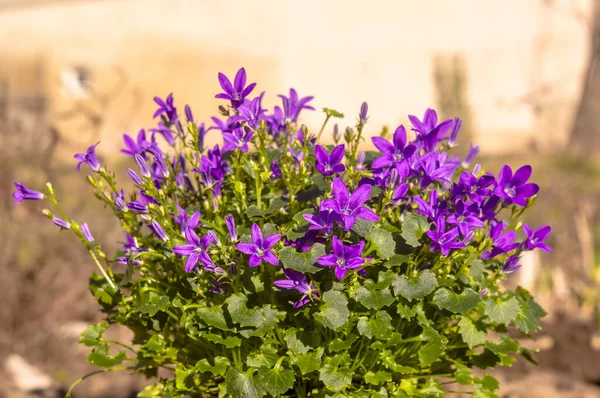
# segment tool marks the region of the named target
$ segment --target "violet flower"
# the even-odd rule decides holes
[[[145,159],[140,154],[136,153],[134,156],[134,158],[140,169],[142,176],[148,178],[151,176],[150,170],[149,170]]]
[[[479,202],[483,201],[484,199],[492,194],[492,190],[488,189],[495,181],[495,178],[489,173],[485,174],[478,178],[466,171],[461,173],[458,183],[454,184],[451,190],[453,194],[460,196],[465,195],[469,197],[472,201]]]
[[[538,248],[548,252],[552,252],[552,249],[547,245],[544,242],[547,238],[551,232],[551,226],[543,226],[534,231],[526,224],[523,224],[523,229],[526,235],[526,239],[522,245],[525,250],[532,250]]]
[[[447,223],[455,225],[458,227],[460,232],[463,237],[466,237],[469,232],[470,231],[476,228],[482,228],[485,226],[484,222],[477,218],[471,210],[477,207],[467,206],[463,201],[459,199],[455,205],[455,212],[451,214],[447,217]],[[476,206],[478,204],[473,204]]]
[[[437,190],[431,190],[430,193],[429,203],[420,197],[417,196],[413,197],[414,202],[416,202],[419,207],[415,212],[424,215],[428,217],[430,221],[437,220],[441,215],[445,215],[449,211],[445,210],[447,203],[444,201],[438,202],[438,195]]]
[[[350,195],[348,189],[340,178],[336,178],[331,185],[334,198],[327,199],[322,202],[320,210],[330,209],[339,215],[339,220],[346,230],[350,230],[354,224],[357,218],[373,221],[380,221],[379,216],[370,209],[363,205],[369,198],[371,187],[370,185],[363,185],[358,188]]]
[[[136,213],[147,213],[148,211],[148,207],[146,203],[142,200],[138,199],[138,200],[131,202],[130,201],[127,205],[129,209],[130,210]]]
[[[23,184],[15,182],[13,183],[16,188],[12,195],[15,200],[13,201],[13,205],[19,204],[24,200],[40,200],[44,198],[44,194],[43,193],[26,188]]]
[[[83,163],[87,164],[92,170],[96,172],[100,170],[101,165],[95,153],[95,149],[100,142],[97,142],[96,144],[89,147],[88,148],[85,154],[74,154],[74,158],[80,161],[77,166],[77,171],[80,171],[81,167]]]
[[[516,231],[509,231],[501,232],[507,226],[507,222],[499,222],[493,223],[492,221],[492,226],[489,232],[489,235],[492,240],[492,249],[482,254],[481,258],[484,260],[488,260],[497,256],[498,255],[507,253],[517,248],[520,244],[514,242],[516,235]]]
[[[194,124],[195,122],[193,114],[191,108],[187,103],[184,107],[184,113],[188,122]]]
[[[372,137],[373,144],[383,153],[383,155],[374,160],[372,166],[374,169],[386,167],[394,163],[400,163],[406,158],[411,156],[415,152],[416,148],[414,145],[410,144],[406,147],[406,130],[401,124],[395,131],[393,138],[393,144],[381,137]]]
[[[250,255],[249,262],[250,267],[254,267],[260,265],[263,260],[273,265],[277,266],[279,262],[276,256],[271,250],[280,239],[282,235],[278,234],[274,234],[264,238],[261,229],[257,224],[253,224],[251,230],[251,243],[246,243],[246,242],[237,244],[236,247],[240,252]]]
[[[139,186],[143,185],[143,182],[139,176],[135,171],[130,168],[128,168],[127,167],[126,172],[130,178],[135,184]]]
[[[159,97],[154,97],[154,101],[159,107],[152,116],[155,118],[164,114],[167,120],[173,125],[178,119],[177,115],[177,111],[174,105],[173,93],[170,93],[164,101]]]
[[[224,144],[222,149],[223,153],[237,149],[239,149],[244,152],[248,152],[249,149],[248,144],[251,140],[253,136],[254,132],[247,127],[241,128],[241,127],[233,130],[231,133],[225,132],[221,135],[223,135]]]
[[[85,239],[90,243],[94,241],[95,240],[90,231],[87,223],[83,223],[80,227],[80,229]]]
[[[323,210],[319,210],[318,214],[304,214],[303,217],[310,225],[308,230],[312,230],[323,231],[327,236],[332,232],[334,222],[338,221],[339,217],[337,213],[329,209],[325,209]]]
[[[135,153],[143,155],[147,149],[151,146],[151,143],[146,140],[146,134],[144,129],[141,129],[138,133],[137,137],[137,141],[135,141],[127,134],[123,135],[124,142],[127,148],[121,150],[121,152],[134,157]]]
[[[124,212],[128,210],[127,206],[124,199],[124,194],[123,190],[120,190],[118,194],[116,193],[112,193],[115,209],[119,210]]]
[[[256,85],[256,83],[252,83],[246,86],[246,72],[244,68],[240,68],[236,74],[233,85],[231,83],[229,79],[222,73],[218,74],[219,83],[224,92],[216,95],[215,98],[230,100],[233,107],[237,108],[242,104],[244,100],[252,91]]]
[[[448,140],[448,144],[451,148],[455,146],[458,135],[462,126],[462,120],[458,118],[455,118],[453,122],[452,129],[449,136]]]
[[[66,221],[56,217],[52,218],[53,223],[63,229],[70,229],[71,225],[68,221],[67,223]]]
[[[361,240],[358,244],[346,246],[342,242],[337,236],[333,236],[332,241],[332,246],[333,254],[328,254],[318,258],[317,263],[323,266],[331,266],[335,267],[334,273],[337,279],[341,280],[345,277],[348,270],[352,270],[360,268],[364,265],[366,259],[361,257],[364,247],[364,241]]]
[[[345,150],[345,145],[342,144],[334,148],[330,155],[324,147],[320,145],[316,145],[314,151],[316,162],[316,169],[324,176],[329,176],[335,174],[345,172],[345,166],[340,163],[343,158]]]
[[[287,279],[274,281],[274,285],[281,289],[292,290],[296,290],[304,296],[294,304],[294,308],[299,308],[311,301],[311,297],[318,297],[319,295],[314,283],[309,283],[306,278],[302,273],[289,269],[285,269],[284,274]]]
[[[305,97],[300,99],[295,89],[291,88],[289,94],[289,98],[282,95],[278,95],[282,99],[284,124],[286,122],[290,122],[294,123],[297,122],[300,112],[304,109],[310,110],[314,110],[314,108],[307,104],[314,98],[311,96]]]
[[[469,150],[465,158],[461,163],[462,167],[467,168],[473,160],[478,154],[480,150],[479,146],[475,146],[471,142]]]
[[[153,220],[150,225],[150,227],[157,236],[162,240],[166,242],[169,239],[166,233],[160,224],[155,220]]]
[[[229,215],[225,217],[225,219],[226,225],[228,230],[231,241],[234,242],[237,240],[237,233],[235,223],[233,216]]]
[[[539,190],[539,185],[531,183],[526,183],[531,175],[531,166],[527,165],[520,168],[513,175],[512,170],[507,164],[501,170],[498,177],[496,188],[494,193],[507,203],[513,203],[522,206],[527,206],[527,199],[535,195]]]
[[[439,124],[437,124],[438,119],[435,111],[431,109],[427,109],[422,122],[416,117],[411,115],[409,118],[413,127],[413,131],[417,132],[417,137],[416,141],[421,148],[425,149],[425,151],[432,151],[436,146],[439,141],[454,124],[453,120],[447,120]]]
[[[435,252],[437,251],[441,251],[443,258],[449,255],[451,249],[458,249],[466,246],[464,242],[455,241],[459,236],[458,228],[454,227],[446,231],[446,224],[443,216],[439,216],[435,224],[436,228],[435,231],[430,231],[426,232],[427,236],[432,240],[431,246],[431,250]]]
[[[187,243],[173,247],[173,252],[180,256],[188,256],[185,266],[185,271],[189,273],[195,268],[199,261],[205,268],[208,267],[210,271],[214,269],[214,265],[206,250],[212,242],[212,236],[206,235],[201,238],[200,239],[190,227],[185,230],[185,236]]]
[[[361,107],[359,115],[359,123],[361,124],[365,124],[368,118],[367,116],[368,110],[368,106],[367,102],[363,102],[361,106]]]
[[[511,255],[513,256],[509,256],[509,257],[502,267],[502,273],[506,274],[514,272],[520,269],[522,265],[518,264],[519,259],[517,256]]]

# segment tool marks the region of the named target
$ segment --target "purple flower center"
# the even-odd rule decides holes
[[[395,161],[399,162],[403,159],[403,155],[401,150],[398,150],[394,152],[393,157]]]
[[[234,91],[231,95],[233,99],[233,100],[237,101],[241,101],[242,99],[242,93],[240,92]]]
[[[515,186],[511,185],[506,185],[504,189],[504,192],[511,198],[515,197],[516,195],[516,191]]]
[[[256,255],[260,257],[260,256],[264,256],[265,252],[266,251],[260,248],[256,248]]]
[[[337,264],[340,268],[345,268],[346,264],[346,259],[342,257],[343,258],[338,258],[336,262]]]

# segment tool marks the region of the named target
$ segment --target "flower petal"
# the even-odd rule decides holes
[[[189,273],[190,272],[195,268],[198,261],[198,253],[193,252],[188,258],[185,265],[185,271]]]
[[[346,145],[343,144],[336,146],[332,151],[329,157],[329,161],[332,165],[340,163],[340,162],[344,156],[345,150],[345,146]]]
[[[371,190],[371,185],[365,184],[356,189],[352,194],[349,199],[348,206],[349,204],[350,209],[355,210],[367,201],[369,197]]]
[[[252,254],[249,259],[249,263],[250,267],[254,267],[258,266],[262,262],[262,258],[256,255],[257,254]]]
[[[358,209],[354,214],[356,217],[361,218],[366,220],[375,221],[375,222],[380,221],[380,217],[374,212],[370,209],[364,206]]]
[[[267,251],[266,250],[262,259],[268,263],[273,265],[278,266],[279,264],[279,262],[277,258],[272,251],[268,250]]]
[[[195,246],[188,244],[184,244],[173,247],[173,252],[181,256],[187,256],[191,255],[194,251],[195,250]]]
[[[340,178],[336,178],[332,183],[332,187],[333,193],[338,203],[340,208],[344,208],[348,204],[349,194],[348,188],[346,186]]]
[[[381,137],[372,137],[372,141],[376,148],[383,153],[392,155],[395,151],[394,145],[393,145],[388,141]]]
[[[345,268],[337,267],[336,267],[334,272],[336,277],[338,280],[342,280],[345,276],[347,271],[346,270]]]
[[[234,87],[236,91],[240,92],[244,89],[246,81],[246,72],[244,68],[242,68],[244,67],[240,68],[236,74],[234,81]]]
[[[329,162],[329,155],[327,151],[324,147],[320,145],[316,145],[314,151],[315,157],[318,163],[328,164]]]
[[[281,238],[281,234],[274,234],[264,238],[263,243],[263,248],[265,249],[269,249],[273,247],[280,239]]]
[[[519,186],[525,184],[530,177],[532,172],[532,169],[530,165],[525,165],[517,170],[512,178],[512,185]]]
[[[251,228],[251,237],[252,241],[256,246],[261,247],[262,247],[263,243],[263,235],[261,230],[258,224],[254,223]]]
[[[295,282],[291,280],[276,280],[278,281],[274,281],[274,285],[282,289],[294,289],[295,287]]]
[[[329,254],[318,258],[317,263],[323,266],[336,266],[337,264],[337,256],[333,254]]]
[[[401,125],[397,127],[393,136],[393,142],[396,149],[403,149],[406,143],[407,136],[406,131],[403,125]]]
[[[227,77],[222,73],[218,73],[218,78],[220,85],[224,91],[228,94],[232,94],[234,91],[234,89],[231,83]]]
[[[236,245],[237,250],[243,253],[248,254],[254,254],[256,251],[256,246],[252,243],[240,243]]]

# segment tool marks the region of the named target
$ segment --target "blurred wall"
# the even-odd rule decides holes
[[[572,121],[588,56],[588,35],[585,19],[589,8],[589,0],[506,0],[502,2],[470,0],[380,1],[308,0],[299,2],[275,0],[251,2],[226,1],[146,0],[46,2],[40,0],[35,7],[0,7],[0,78],[8,79],[12,95],[27,95],[41,91],[50,98],[48,116],[72,141],[73,148],[63,148],[67,155],[99,138],[105,154],[121,147],[121,134],[135,132],[142,127],[152,127],[153,96],[173,92],[180,109],[189,102],[201,120],[216,114],[217,71],[232,75],[241,66],[245,66],[251,80],[258,82],[258,92],[267,90],[265,105],[276,104],[276,95],[293,86],[302,95],[314,95],[316,109],[326,106],[346,113],[345,123],[352,124],[361,102],[366,99],[370,106],[371,134],[376,134],[382,126],[406,122],[406,114],[421,115],[427,107],[435,107],[432,61],[436,54],[461,54],[466,61],[468,83],[467,96],[477,141],[487,153],[529,148],[532,141],[541,146],[561,146],[565,141]],[[60,89],[61,70],[72,65],[84,65],[93,72],[95,89],[102,97],[100,101],[80,100],[75,102]],[[322,113],[314,112],[305,116],[304,122],[316,128],[322,121]],[[82,106],[91,116],[85,118],[72,109]]]

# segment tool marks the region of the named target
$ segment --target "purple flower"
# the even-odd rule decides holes
[[[54,224],[55,224],[63,229],[70,229],[71,225],[70,223],[63,220],[59,218],[55,217],[52,220]]]
[[[160,224],[155,220],[153,220],[150,225],[150,227],[157,236],[162,240],[166,242],[169,239],[166,233]]]
[[[264,118],[263,116],[267,109],[263,109],[261,104],[264,93],[264,91],[261,95],[255,98],[251,101],[245,99],[244,102],[238,109],[240,116],[234,118],[234,120],[239,121],[245,121],[254,129],[256,129]]]
[[[332,246],[333,254],[329,254],[318,258],[316,262],[323,266],[331,266],[335,267],[335,275],[338,280],[342,280],[346,276],[347,270],[353,270],[362,267],[364,264],[366,259],[361,257],[364,247],[364,241],[361,240],[358,244],[345,246],[337,236],[333,236],[332,241]]]
[[[84,237],[87,241],[91,243],[92,242],[95,240],[91,233],[87,224],[88,223],[83,223],[80,227],[80,229]]]
[[[518,264],[519,259],[518,257],[513,255],[514,256],[510,256],[502,267],[502,272],[505,274],[511,273],[516,271],[521,268],[521,264]]]
[[[439,141],[454,124],[453,120],[446,120],[438,125],[437,123],[438,119],[435,111],[431,109],[427,109],[422,122],[416,116],[409,116],[413,129],[417,134],[416,142],[418,143],[419,147],[425,149],[425,151],[432,151],[436,146]]]
[[[381,219],[370,209],[363,205],[369,198],[371,187],[370,185],[363,185],[358,188],[350,195],[348,189],[339,177],[332,182],[332,187],[334,198],[327,199],[322,202],[320,210],[330,209],[340,216],[339,220],[346,230],[350,230],[354,224],[357,217],[367,220],[374,221],[378,221]]]
[[[114,193],[112,193],[115,208],[120,211],[127,211],[128,209],[124,199],[124,194],[123,190],[120,190],[118,194]]]
[[[432,252],[441,251],[443,257],[445,257],[449,255],[451,249],[457,249],[465,247],[465,243],[456,241],[459,235],[458,228],[456,227],[449,229],[451,230],[446,231],[446,224],[443,216],[439,216],[435,223],[436,227],[435,231],[429,231],[425,234],[432,240],[431,246]]]
[[[469,150],[467,154],[467,155],[461,165],[465,168],[467,168],[473,160],[478,154],[480,150],[479,146],[476,146],[471,143]]]
[[[320,145],[316,145],[314,152],[316,160],[316,168],[321,174],[325,176],[329,176],[334,174],[341,173],[345,171],[345,166],[342,164],[340,164],[343,158],[345,150],[345,145],[342,144],[334,148],[330,155],[324,147]]]
[[[451,148],[455,146],[458,135],[462,126],[462,122],[459,118],[455,118],[453,122],[452,129],[449,136],[448,143]]]
[[[477,208],[477,204],[475,203],[467,207],[463,201],[459,199],[455,205],[455,212],[449,215],[446,221],[450,224],[456,225],[459,229],[460,233],[465,238],[470,231],[476,228],[481,228],[485,226],[484,222],[479,219],[475,215],[472,210]]]
[[[191,108],[187,103],[184,108],[184,112],[187,120],[188,122],[194,124],[195,122],[193,114]]]
[[[523,224],[523,228],[526,235],[526,239],[523,243],[524,250],[532,250],[536,248],[549,252],[552,252],[552,249],[547,245],[544,242],[547,238],[551,232],[551,226],[543,226],[534,231],[526,224]]]
[[[483,201],[487,197],[491,195],[492,191],[487,188],[495,182],[495,178],[489,173],[485,174],[478,178],[477,178],[472,174],[468,172],[462,172],[459,178],[459,182],[452,187],[452,193],[459,196],[465,195],[469,197],[472,201],[479,202]]]
[[[244,68],[240,68],[235,77],[233,85],[231,83],[229,79],[222,73],[218,74],[219,83],[224,92],[216,95],[215,98],[230,100],[233,107],[237,108],[242,104],[244,100],[252,91],[256,85],[256,83],[252,83],[246,86],[246,72]]]
[[[285,269],[284,274],[287,279],[274,281],[274,285],[281,289],[292,290],[296,290],[304,296],[294,304],[294,308],[298,308],[308,303],[312,297],[318,297],[319,295],[314,283],[309,283],[306,278],[302,273],[289,269]]]
[[[363,102],[361,106],[360,112],[359,115],[359,123],[362,124],[366,123],[368,117],[367,116],[368,110],[368,106],[367,102]]]
[[[225,219],[226,225],[228,230],[231,241],[233,242],[237,240],[237,233],[235,223],[233,216],[229,215],[225,217]]]
[[[394,163],[400,163],[406,158],[411,156],[416,150],[415,146],[411,144],[406,147],[406,130],[401,124],[395,131],[393,138],[393,144],[381,137],[372,137],[372,142],[383,154],[383,155],[374,160],[372,166],[374,169],[386,167]]]
[[[283,123],[287,122],[291,122],[293,123],[297,122],[300,113],[303,109],[314,110],[314,108],[307,104],[314,98],[310,96],[302,98],[299,98],[295,89],[291,88],[289,94],[289,98],[282,95],[278,95],[282,99],[283,111]],[[275,110],[279,109],[277,106]]]
[[[247,127],[241,128],[241,127],[233,130],[231,133],[226,132],[222,133],[224,142],[223,149],[224,153],[232,150],[239,149],[244,152],[248,152],[248,144],[251,140],[253,136],[254,132]]]
[[[166,141],[171,145],[175,145],[175,139],[172,131],[169,127],[165,126],[163,122],[161,120],[158,124],[158,127],[149,129],[152,133],[152,141],[155,141],[155,134],[157,133],[161,134]]]
[[[437,220],[439,216],[443,215],[447,213],[446,208],[447,203],[444,201],[438,203],[438,194],[436,190],[432,190],[430,193],[429,203],[417,196],[413,197],[413,199],[417,204],[420,208],[415,210],[417,213],[422,214],[426,216],[432,221]]]
[[[19,204],[24,200],[40,200],[44,198],[44,194],[40,192],[31,190],[25,187],[23,184],[15,182],[14,185],[16,188],[12,195],[15,200],[13,201],[13,205]]]
[[[182,234],[185,234],[186,229],[190,228],[193,229],[197,228],[198,226],[202,224],[199,220],[200,218],[200,212],[193,212],[192,216],[188,216],[188,213],[184,209],[178,208],[181,211],[174,218],[176,222],[180,225],[180,227]]]
[[[333,211],[329,209],[319,210],[318,214],[304,214],[303,217],[306,221],[310,223],[309,230],[319,230],[323,231],[327,236],[331,233],[333,226],[334,222],[338,220],[338,214]]]
[[[87,164],[92,170],[97,172],[102,167],[95,153],[96,146],[101,142],[96,143],[96,144],[89,147],[88,148],[85,154],[78,154],[74,155],[75,159],[79,160],[77,167],[77,171],[80,171],[81,167],[83,163]]]
[[[121,150],[121,152],[131,156],[133,156],[137,153],[143,155],[147,149],[151,146],[151,143],[146,140],[146,134],[144,129],[141,129],[137,136],[137,141],[135,141],[127,134],[123,135],[124,142],[127,148]]]
[[[519,246],[519,243],[514,243],[516,232],[512,231],[501,232],[507,226],[506,222],[500,222],[492,223],[492,226],[490,230],[489,235],[492,240],[492,249],[482,254],[481,258],[484,260],[488,260],[497,256],[498,255],[506,253],[515,249]]]
[[[447,162],[447,158],[444,153],[436,152],[431,152],[421,156],[418,162],[419,166],[419,170],[423,172],[423,175],[419,184],[420,187],[424,189],[434,181],[449,183],[449,179],[458,165],[452,162]]]
[[[260,265],[263,260],[273,265],[278,265],[279,261],[275,255],[270,249],[280,240],[281,236],[280,234],[274,234],[264,238],[261,229],[257,224],[253,224],[251,230],[251,243],[240,243],[235,246],[241,252],[250,255],[249,262],[249,266],[254,267]]]
[[[142,176],[147,178],[151,176],[150,170],[148,168],[147,164],[145,160],[141,155],[136,153],[134,156],[134,158],[140,169]]]
[[[276,159],[271,162],[270,170],[272,174],[271,175],[271,180],[281,178],[282,174],[281,168],[279,167],[278,162]]]
[[[174,102],[173,95],[171,92],[164,101],[159,97],[154,97],[154,101],[159,107],[153,115],[153,119],[157,117],[164,114],[167,120],[173,125],[178,119],[177,115],[177,111],[174,106]]]
[[[501,170],[498,177],[496,188],[494,192],[495,194],[507,203],[514,203],[520,206],[527,206],[527,199],[535,195],[539,190],[539,185],[531,183],[526,183],[531,175],[531,166],[527,165],[522,167],[512,174],[512,169],[506,164]]]
[[[185,266],[185,271],[189,273],[195,268],[198,262],[199,262],[203,265],[205,269],[212,270],[214,269],[214,265],[206,250],[212,242],[212,236],[206,235],[201,238],[200,239],[190,227],[185,230],[185,236],[187,243],[173,247],[173,252],[180,256],[188,256]]]
[[[147,213],[148,211],[148,207],[144,201],[139,199],[138,200],[131,202],[130,201],[127,205],[129,209],[130,210],[136,213]]]

